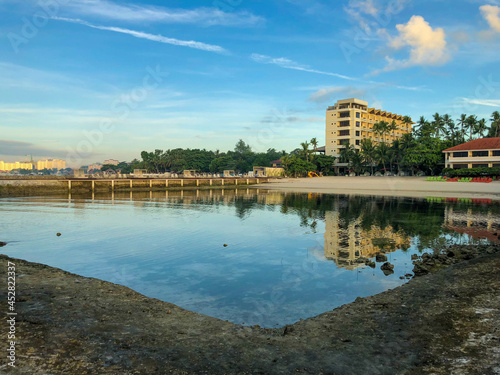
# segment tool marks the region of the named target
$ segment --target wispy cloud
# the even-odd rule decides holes
[[[141,39],[145,39],[161,43],[167,44],[187,47],[211,52],[224,53],[228,52],[222,47],[215,45],[207,44],[202,42],[181,40],[160,35],[156,35],[143,32],[117,27],[94,25],[88,22],[78,19],[73,19],[61,17],[54,17],[54,19],[62,21],[84,25],[96,29],[116,32],[130,35]]]
[[[171,9],[163,7],[131,4],[124,5],[105,0],[72,0],[65,5],[63,9],[68,10],[75,14],[91,16],[120,21],[139,22],[161,22],[166,23],[189,24],[200,26],[228,26],[249,27],[261,24],[265,21],[264,18],[253,14],[247,11],[231,12],[227,12],[222,9],[205,7],[190,9]]]
[[[469,104],[485,106],[492,107],[500,107],[500,99],[476,99],[462,98],[463,102]]]
[[[355,78],[340,74],[313,69],[306,65],[302,65],[287,58],[282,57],[280,58],[275,58],[268,56],[255,53],[249,57],[254,61],[259,63],[268,64],[273,64],[279,66],[283,68],[290,69],[307,72],[319,74],[340,78],[346,80],[356,80]]]
[[[275,65],[282,68],[295,70],[317,74],[320,74],[334,77],[350,81],[380,86],[393,87],[399,89],[411,91],[429,91],[428,89],[422,86],[407,86],[395,84],[394,83],[378,82],[364,79],[356,77],[352,77],[340,74],[313,69],[306,65],[302,65],[285,57],[275,58],[268,56],[255,53],[249,57],[254,61],[258,63]]]

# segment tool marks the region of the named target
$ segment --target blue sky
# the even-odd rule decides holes
[[[417,119],[422,115],[430,118],[434,112],[451,114],[456,120],[462,112],[489,119],[492,112],[500,108],[500,0],[389,0],[266,0],[154,1],[137,2],[118,0],[0,0],[1,19],[0,28],[0,160],[11,161],[25,159],[28,153],[37,158],[62,157],[75,166],[109,158],[130,160],[146,150],[182,147],[229,150],[241,137],[258,152],[271,148],[291,150],[303,141],[316,136],[323,144],[325,108],[339,99],[357,97],[368,101],[369,105]]]

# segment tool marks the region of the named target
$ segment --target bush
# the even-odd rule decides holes
[[[496,176],[500,176],[500,168],[497,167],[493,168],[482,168],[460,169],[453,169],[447,168],[443,170],[442,174],[451,177],[481,177],[488,176],[492,177]]]

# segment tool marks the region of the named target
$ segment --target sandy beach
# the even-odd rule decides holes
[[[500,200],[500,181],[488,183],[431,182],[433,181],[426,181],[426,177],[322,177],[318,178],[294,178],[273,180],[269,183],[258,185],[256,187],[306,193],[348,194],[357,195],[367,195],[413,197],[470,198]]]

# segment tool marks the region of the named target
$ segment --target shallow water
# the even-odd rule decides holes
[[[240,324],[274,327],[292,323],[324,312],[362,297],[379,293],[407,282],[407,278],[400,279],[412,271],[411,254],[436,251],[451,243],[483,243],[497,240],[500,229],[500,204],[489,201],[358,197],[333,195],[282,193],[243,189],[232,190],[124,193],[112,195],[13,198],[0,200],[0,240],[8,243],[0,252],[13,257],[46,264],[85,276],[97,278],[127,286],[145,295],[173,303],[187,309]],[[386,276],[380,269],[381,262],[373,269],[355,261],[360,257],[372,258],[382,251],[394,266],[394,274]]]

